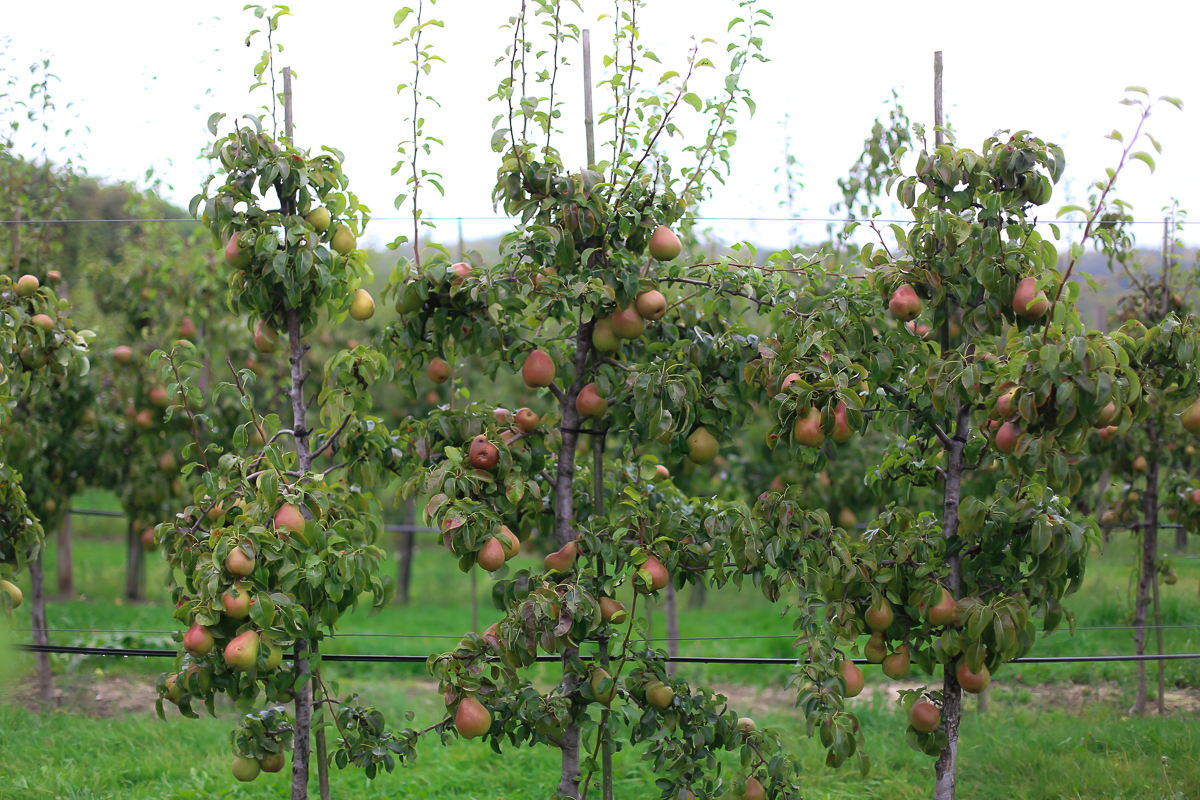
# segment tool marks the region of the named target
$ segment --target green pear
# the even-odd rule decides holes
[[[255,631],[251,630],[238,635],[228,643],[224,651],[224,659],[228,667],[236,670],[247,671],[256,666],[260,643],[259,634]]]
[[[333,250],[342,255],[346,255],[357,248],[357,243],[356,238],[351,228],[345,224],[340,224],[333,237],[331,244]]]
[[[328,209],[323,207],[319,207],[311,210],[309,214],[305,217],[306,221],[313,227],[316,232],[321,233],[325,232],[329,228],[331,221],[331,215]]]

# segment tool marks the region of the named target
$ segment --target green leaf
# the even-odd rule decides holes
[[[1152,173],[1155,171],[1156,166],[1152,157],[1147,153],[1143,151],[1139,151],[1131,154],[1130,158],[1139,160],[1146,163]]]
[[[693,106],[694,109],[698,112],[702,110],[702,100],[694,93],[689,92],[682,97],[683,101]]]

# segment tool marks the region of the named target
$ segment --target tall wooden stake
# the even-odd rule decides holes
[[[585,28],[582,33],[584,94],[584,120],[586,139],[586,150],[588,167],[592,169],[595,165],[594,126],[592,91],[591,53],[590,30]]]

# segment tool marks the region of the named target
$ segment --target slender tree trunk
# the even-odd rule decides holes
[[[1146,488],[1144,498],[1144,522],[1142,532],[1142,555],[1135,608],[1134,633],[1136,654],[1144,656],[1146,649],[1146,627],[1151,588],[1156,583],[1157,537],[1157,491],[1158,463],[1156,431],[1152,423],[1147,426],[1152,450],[1146,478]],[[1146,662],[1140,660],[1137,664],[1137,684],[1135,700],[1130,713],[1141,715],[1145,712],[1147,697],[1147,677]]]
[[[295,729],[293,754],[291,800],[307,800],[310,752],[310,734],[312,707],[312,686],[310,680],[304,682],[296,692],[295,703]],[[294,671],[297,677],[308,674],[308,641],[302,638],[296,641]]]
[[[140,537],[141,532],[135,529],[134,520],[128,521],[127,536],[127,544],[128,554],[126,575],[125,598],[129,600],[138,601],[144,598],[142,590],[144,583],[142,579],[145,562],[144,552]]]
[[[698,582],[693,584],[689,592],[688,608],[696,610],[702,609],[705,605],[707,590],[705,583]]]
[[[582,419],[576,408],[576,399],[585,382],[587,362],[591,346],[592,322],[581,322],[577,328],[575,352],[573,358],[575,378],[562,394],[561,401],[562,410],[560,427],[562,442],[559,452],[554,494],[555,530],[557,542],[561,545],[575,540],[574,519],[574,493],[575,451]],[[580,727],[572,721],[566,727],[562,738],[560,779],[558,786],[559,793],[568,797],[578,797],[580,749]],[[576,648],[569,648],[562,653],[563,674],[562,683],[564,694],[575,692],[577,680],[566,672],[568,661],[579,652]]]
[[[1156,579],[1151,582],[1154,614],[1156,642],[1158,655],[1163,655],[1164,651],[1162,620],[1159,598],[1158,580]],[[1160,716],[1165,716],[1165,664],[1164,660],[1158,660],[1157,665],[1157,710]]]
[[[320,800],[330,800],[330,790],[325,729],[320,727],[314,734],[318,772],[318,783]],[[320,678],[320,669],[319,664],[315,669],[314,681],[310,681],[314,686],[313,695],[315,699],[322,700],[326,698]],[[327,705],[318,709],[318,715],[331,713]],[[311,650],[315,655],[318,651],[318,645],[315,641]],[[318,695],[317,690],[318,686],[322,687]]]
[[[1188,533],[1186,528],[1181,526],[1175,529],[1175,536],[1174,549],[1178,555],[1182,555],[1186,554],[1188,549]]]
[[[40,552],[36,559],[28,563],[31,581],[31,622],[33,643],[37,645],[48,645],[48,627],[46,611],[43,563],[42,556]],[[37,672],[38,696],[42,713],[52,710],[55,705],[53,681],[48,653],[38,652],[35,657]]]
[[[667,651],[670,658],[674,659],[678,656],[679,646],[679,632],[677,606],[677,594],[672,579],[665,588],[665,599],[664,610],[666,621]],[[668,676],[674,677],[676,670],[676,665],[674,661],[669,661],[667,667]]]
[[[415,525],[416,518],[414,501],[410,498],[406,502],[406,514],[404,523],[410,530],[401,531],[400,538],[397,590],[397,598],[401,604],[406,605],[410,603],[412,567],[412,562],[415,545],[415,531],[411,530]]]
[[[68,600],[74,596],[72,530],[72,516],[68,507],[56,537],[56,557],[57,591],[60,598]]]
[[[613,750],[611,730],[611,713],[606,709],[602,714],[601,728],[596,735],[604,736],[601,747],[602,800],[613,800],[613,789],[614,777],[612,760]],[[593,445],[593,492],[595,513],[597,517],[605,517],[605,495],[603,457],[605,445],[605,434],[601,433],[592,437]],[[605,639],[600,642],[600,658],[602,667],[607,671],[609,664],[609,641]],[[602,560],[598,560],[598,575],[602,581],[606,573],[606,566]]]

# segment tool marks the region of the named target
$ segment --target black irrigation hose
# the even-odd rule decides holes
[[[99,648],[66,646],[17,644],[16,649],[28,652],[58,654],[160,658],[173,658],[179,654],[176,650],[117,648]],[[1174,660],[1200,659],[1200,653],[1188,654],[1042,657],[1029,657],[1014,659],[1011,663],[1071,663]],[[666,658],[669,662],[682,663],[771,665],[791,665],[797,663],[798,659],[778,658],[758,658],[678,656]],[[321,654],[321,660],[331,662],[372,663],[425,663],[429,658],[425,656],[374,654]],[[535,658],[539,662],[561,662],[560,656],[546,655]],[[850,660],[857,664],[871,663],[864,659],[855,658]],[[590,660],[591,656],[580,654],[581,659]],[[285,655],[285,659],[291,660],[291,655]]]

